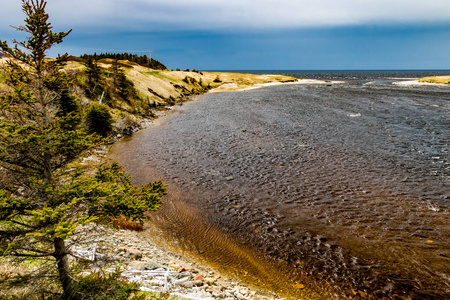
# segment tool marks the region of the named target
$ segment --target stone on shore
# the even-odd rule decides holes
[[[163,265],[158,263],[151,260],[148,260],[143,266],[143,270],[152,270],[161,269],[165,269],[167,268]]]

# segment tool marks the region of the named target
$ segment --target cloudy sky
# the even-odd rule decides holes
[[[171,68],[210,70],[322,70],[391,69],[450,69],[450,0],[228,0],[48,0],[47,10],[55,31],[74,29],[63,43],[52,50],[50,56],[66,52],[75,55],[98,52],[130,52],[142,54],[152,50],[152,57],[159,60]],[[22,25],[24,17],[19,0],[0,0],[0,40],[22,37],[10,25]]]

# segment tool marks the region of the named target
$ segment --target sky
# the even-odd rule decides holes
[[[76,0],[48,0],[47,8],[54,31],[73,30],[63,43],[50,50],[48,56],[55,56],[66,52],[77,56],[85,53],[122,52],[150,55],[172,69],[223,70],[367,70],[450,69],[450,0],[252,0]],[[24,16],[20,0],[0,0],[0,40],[25,39],[22,34],[8,25],[23,25]]]

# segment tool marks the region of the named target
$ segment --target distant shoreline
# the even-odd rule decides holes
[[[446,86],[450,85],[450,76],[433,76],[429,77],[425,77],[413,80],[401,81],[392,83],[395,85],[403,86],[422,85],[433,85],[431,86],[439,85]]]

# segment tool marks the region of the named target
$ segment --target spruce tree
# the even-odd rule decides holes
[[[74,97],[70,95],[70,85],[67,76],[61,71],[67,54],[51,59],[46,58],[47,51],[53,46],[62,42],[71,31],[54,33],[46,12],[46,0],[22,0],[22,9],[26,16],[25,25],[16,28],[27,33],[29,38],[22,42],[13,41],[14,47],[9,47],[6,41],[0,41],[1,52],[9,60],[5,69],[6,82],[13,91],[0,97],[0,255],[13,260],[27,258],[53,262],[54,271],[58,274],[58,281],[61,285],[64,299],[82,299],[82,291],[76,291],[76,280],[72,275],[67,240],[75,234],[78,226],[100,221],[122,214],[131,219],[142,222],[145,211],[157,209],[161,204],[160,199],[166,188],[160,181],[137,187],[133,185],[130,178],[118,164],[107,167],[100,167],[94,176],[89,176],[82,171],[67,165],[83,152],[97,146],[104,141],[98,135],[87,133],[80,125],[80,114]],[[25,282],[32,277],[28,276],[10,277],[5,280],[17,284],[19,278]]]

